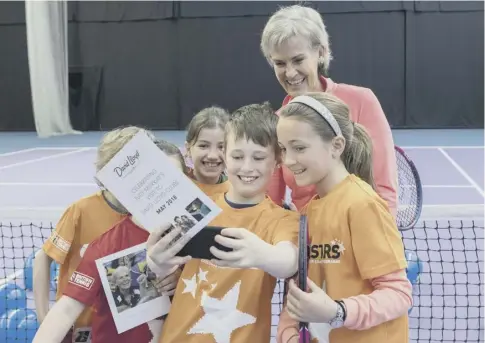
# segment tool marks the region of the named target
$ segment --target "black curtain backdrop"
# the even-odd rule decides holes
[[[270,101],[277,110],[285,94],[259,49],[260,36],[267,19],[278,7],[296,2],[155,2],[151,1],[123,2],[79,2],[69,1],[69,42],[71,117],[75,127],[82,130],[107,130],[122,125],[140,125],[153,129],[184,129],[196,111],[213,104],[232,110],[249,103]],[[328,2],[307,3],[322,12],[330,37],[334,57],[329,76],[336,81],[371,88],[377,95],[393,128],[484,128],[484,2],[441,1],[376,1]],[[0,55],[0,131],[35,130],[31,103],[27,54],[24,2],[0,2],[0,41],[3,45]]]

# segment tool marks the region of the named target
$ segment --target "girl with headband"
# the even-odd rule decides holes
[[[310,93],[305,96],[296,97],[280,110],[277,132],[282,154],[283,163],[294,176],[297,184],[302,187],[314,186],[317,194],[311,199],[303,211],[308,217],[309,242],[308,291],[300,290],[294,280],[290,280],[285,306],[281,314],[277,337],[279,343],[298,343],[298,322],[307,322],[314,342],[353,343],[383,342],[390,343],[405,343],[409,342],[407,310],[412,306],[412,290],[405,271],[407,265],[402,240],[393,217],[386,203],[373,189],[372,160],[372,144],[364,128],[350,120],[348,107],[337,98],[326,93]]]

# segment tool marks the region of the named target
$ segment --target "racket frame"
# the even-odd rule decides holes
[[[298,285],[301,290],[305,292],[307,291],[308,263],[308,241],[309,243],[307,216],[305,215],[300,215],[299,240],[299,247],[298,270]],[[299,322],[299,343],[310,343],[310,335],[308,327],[308,323],[304,322]]]
[[[413,175],[416,186],[416,193],[417,197],[416,202],[416,208],[414,212],[414,217],[412,221],[408,223],[399,222],[399,203],[397,207],[396,221],[399,231],[406,231],[411,229],[415,226],[419,219],[422,211],[423,203],[423,193],[421,180],[417,169],[414,163],[401,147],[395,145],[395,152],[403,158],[410,168]],[[399,179],[398,181],[398,196],[400,190]],[[398,159],[397,155],[395,159]]]

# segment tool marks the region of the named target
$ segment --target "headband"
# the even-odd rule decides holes
[[[329,110],[320,102],[313,98],[308,96],[303,95],[301,96],[297,96],[287,104],[295,103],[299,103],[305,105],[309,107],[318,113],[329,125],[337,137],[342,135],[340,128],[335,118]]]

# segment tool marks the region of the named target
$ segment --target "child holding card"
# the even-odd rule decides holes
[[[211,246],[211,253],[217,258],[211,261],[178,257],[174,257],[186,243],[187,238],[183,237],[172,245],[167,245],[177,232],[171,232],[161,239],[166,229],[153,232],[148,241],[148,265],[159,275],[164,275],[178,264],[185,263],[180,282],[177,286],[171,309],[165,322],[159,342],[168,343],[223,343],[270,342],[271,329],[271,302],[277,278],[288,278],[297,272],[297,242],[299,217],[298,213],[281,208],[264,195],[279,160],[279,148],[276,133],[277,117],[267,105],[249,105],[238,110],[232,115],[225,132],[225,159],[230,186],[227,192],[212,197],[222,211],[209,225],[226,227],[215,241],[234,250],[226,253]]]
[[[223,109],[218,107],[209,107],[197,113],[192,119],[188,126],[185,146],[187,157],[191,159],[193,167],[189,172],[189,175],[204,193],[210,196],[219,193],[227,191],[229,186],[224,170],[225,168],[223,152],[224,144],[224,128],[230,115]]]
[[[57,289],[57,300],[61,297],[70,276],[77,267],[81,258],[81,249],[108,230],[127,215],[127,211],[109,191],[102,189],[102,190],[79,200],[75,202],[64,212],[56,226],[55,230],[35,256],[33,273],[34,277],[34,298],[38,320],[42,323],[49,310],[50,266],[53,260],[60,265]],[[124,145],[130,139],[142,129],[134,125],[109,131],[103,138],[97,151],[96,170],[100,170]],[[89,334],[92,317],[92,309],[87,307],[79,316],[74,324],[74,336],[79,331]],[[66,342],[72,342],[70,333],[66,338]]]
[[[91,204],[88,211],[82,212],[76,207],[75,215],[69,214],[77,220],[71,219],[61,226],[64,237],[74,237],[75,223],[80,221],[79,213],[83,213],[83,224],[85,228],[80,234],[83,240],[75,245],[78,250],[82,244],[89,244],[81,256],[76,259],[77,263],[69,266],[69,270],[65,272],[62,287],[58,295],[59,299],[44,319],[32,343],[60,343],[79,315],[92,307],[90,326],[92,326],[91,343],[110,342],[122,343],[127,342],[148,343],[158,336],[161,322],[155,325],[155,329],[150,329],[148,324],[142,325],[121,334],[117,333],[99,274],[95,264],[97,259],[137,245],[146,242],[149,233],[133,223],[130,216],[116,217],[109,221],[105,218],[109,213],[101,202]],[[174,270],[163,279],[152,280],[153,275],[142,261],[135,261],[130,254],[114,260],[104,268],[108,284],[108,291],[112,293],[119,311],[131,308],[144,301],[148,292],[153,292],[153,287],[146,282],[151,282],[161,294],[172,295],[180,274],[179,270]],[[106,157],[102,162],[98,162],[97,168],[102,168],[132,138],[142,129],[132,127],[113,131],[105,137],[97,155]],[[154,141],[158,148],[166,153],[170,160],[181,170],[185,171],[182,154],[176,146],[163,140]],[[98,239],[89,231],[98,228]],[[66,228],[72,228],[71,236],[64,234]],[[132,274],[138,275],[136,281],[133,282]],[[102,224],[105,232],[99,232]],[[132,267],[132,260],[136,262]],[[134,272],[137,268],[139,273]]]

